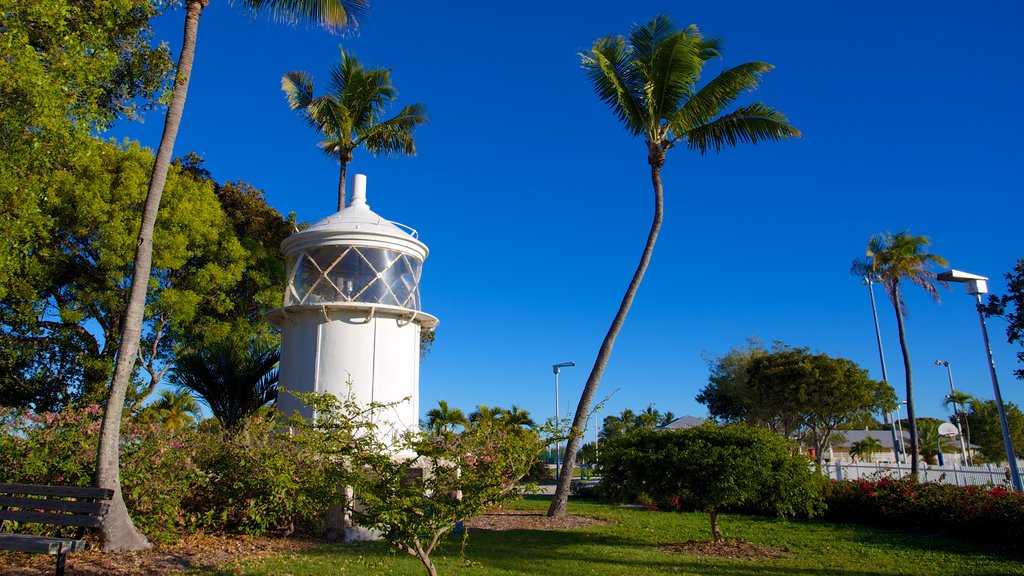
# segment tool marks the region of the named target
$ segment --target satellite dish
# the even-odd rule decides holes
[[[954,425],[947,422],[939,425],[938,430],[938,435],[949,437],[953,437],[959,435],[960,433],[959,429]]]

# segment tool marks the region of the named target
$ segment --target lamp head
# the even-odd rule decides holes
[[[565,362],[552,365],[553,371],[554,374],[558,374],[561,368],[566,367],[573,367],[576,365],[575,362]]]
[[[935,363],[936,366],[944,366],[948,367],[950,362],[941,360],[936,360]]]
[[[979,295],[987,293],[987,277],[973,274],[953,269],[948,271],[938,274],[937,279],[941,281],[963,283],[966,291],[969,295]]]

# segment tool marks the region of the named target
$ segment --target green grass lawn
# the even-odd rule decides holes
[[[599,504],[570,502],[570,513],[609,519],[615,524],[560,532],[535,531],[475,532],[468,539],[462,556],[462,539],[454,536],[433,555],[440,575],[480,576],[529,574],[554,576],[695,574],[708,575],[769,575],[790,576],[827,574],[844,576],[863,575],[983,575],[1024,574],[1024,560],[941,537],[809,521],[791,521],[736,515],[720,516],[724,536],[789,549],[789,557],[754,561],[695,557],[659,551],[658,544],[710,538],[707,515],[630,510]],[[426,573],[418,560],[395,553],[382,543],[364,543],[352,545],[327,545],[305,553],[279,556],[252,564],[227,567],[206,574],[239,574],[307,576],[396,574],[414,576]],[[546,509],[547,497],[529,497],[515,507],[539,512]]]

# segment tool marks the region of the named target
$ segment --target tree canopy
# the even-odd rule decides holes
[[[895,404],[895,393],[888,384],[870,379],[866,371],[850,360],[812,352],[806,348],[793,348],[777,342],[770,351],[751,346],[733,351],[713,362],[709,384],[696,399],[706,404],[714,417],[765,427],[787,438],[799,437],[814,451],[819,461],[836,429],[870,419],[873,412],[888,408]]]
[[[973,401],[969,406],[968,418],[971,424],[971,442],[981,447],[981,451],[987,460],[993,462],[1006,461],[1006,452],[995,400]],[[1007,402],[1004,407],[1008,427],[1015,452],[1018,458],[1024,457],[1024,414],[1019,407],[1012,402]]]
[[[1017,343],[1022,349],[1016,353],[1019,364],[1024,364],[1024,258],[1019,258],[1013,269],[1005,274],[1007,285],[1007,293],[1000,295],[990,295],[986,304],[983,308],[984,313],[990,316],[1000,316],[1006,319],[1008,323],[1006,330],[1007,340],[1010,344]],[[1024,380],[1024,366],[1013,371],[1018,379]]]

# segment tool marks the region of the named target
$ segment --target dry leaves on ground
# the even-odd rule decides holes
[[[723,542],[701,541],[690,541],[678,543],[665,544],[658,546],[661,551],[672,553],[680,553],[693,556],[700,556],[733,559],[751,560],[770,559],[790,555],[790,551],[785,548],[778,548],[760,545],[740,540],[727,540]]]

